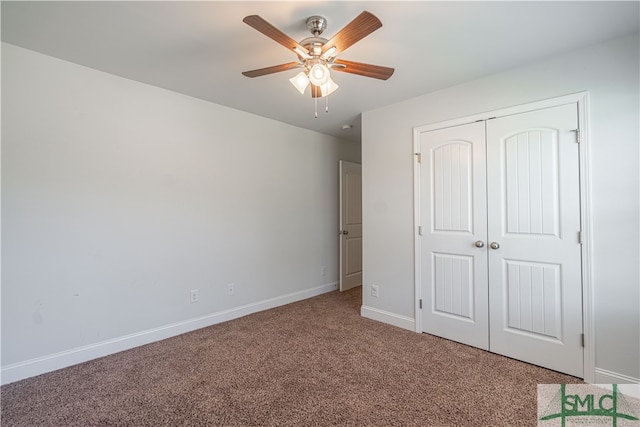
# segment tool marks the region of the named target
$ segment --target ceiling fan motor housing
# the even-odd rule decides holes
[[[307,49],[308,54],[315,57],[319,57],[322,53],[322,48],[328,40],[320,37],[310,37],[300,41],[300,45]]]

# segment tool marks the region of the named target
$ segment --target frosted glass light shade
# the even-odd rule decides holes
[[[329,78],[327,82],[324,84],[320,86],[321,96],[321,97],[325,97],[337,90],[339,86],[330,78]]]
[[[306,88],[309,84],[309,79],[305,73],[306,72],[301,72],[292,78],[288,80],[290,80],[290,81],[297,90],[303,95]]]
[[[308,77],[311,83],[317,86],[321,86],[326,83],[330,78],[330,73],[328,67],[322,64],[316,63],[318,64],[313,65],[309,72]]]

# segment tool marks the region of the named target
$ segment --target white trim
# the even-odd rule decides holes
[[[535,101],[530,103],[508,107],[449,120],[440,122],[432,123],[420,126],[414,128],[414,137],[420,133],[435,130],[486,120],[494,118],[507,116],[544,109],[552,107],[584,101],[584,97],[588,97],[588,91],[543,100]]]
[[[632,396],[640,400],[640,378],[636,378],[610,371],[598,368],[595,368],[594,377],[594,382],[591,384],[595,384],[605,388],[610,389],[608,386],[612,384],[617,384],[619,391],[628,396]]]
[[[419,133],[440,129],[457,126],[491,118],[508,116],[577,102],[578,108],[578,119],[581,139],[580,146],[580,186],[581,220],[583,236],[582,255],[583,303],[583,332],[585,336],[585,343],[583,355],[583,375],[585,382],[592,383],[596,382],[595,365],[595,327],[592,270],[591,190],[590,179],[590,134],[589,111],[589,91],[577,93],[506,108],[421,126],[414,128],[413,137],[414,154],[419,152]],[[420,240],[418,236],[418,228],[420,219],[419,204],[419,163],[414,159],[414,221],[415,225],[414,258],[414,277],[416,317],[415,332],[422,332],[422,318],[418,302],[421,297],[421,268],[420,264],[421,256]]]
[[[609,390],[613,390],[612,384],[617,384],[617,388],[619,392],[626,396],[636,397],[635,398],[640,400],[640,383],[626,383],[611,382],[607,383],[598,383],[594,385]],[[638,381],[638,379],[635,380]]]
[[[91,360],[186,333],[192,331],[252,314],[316,296],[336,290],[339,283],[335,282],[308,289],[225,310],[200,317],[183,321],[81,347],[4,366],[0,369],[1,384],[3,385]]]
[[[580,132],[579,158],[580,166],[580,190],[582,238],[583,239],[582,250],[583,332],[585,339],[583,358],[583,377],[586,383],[595,383],[595,351],[596,347],[594,293],[592,275],[592,228],[591,221],[592,209],[591,200],[590,145],[589,93],[585,92],[578,100],[578,120]]]
[[[361,316],[370,319],[395,326],[404,329],[415,331],[415,320],[411,318],[371,307],[362,305],[361,308]]]
[[[420,308],[421,292],[420,283],[421,285],[421,262],[422,258],[421,241],[419,231],[421,224],[420,196],[421,192],[420,181],[421,183],[421,162],[418,161],[420,153],[420,159],[421,161],[420,140],[419,136],[420,131],[414,127],[413,143],[414,163],[414,258],[414,278],[415,282],[414,289],[414,304],[415,332],[419,333],[423,333],[422,324],[422,309]]]
[[[595,380],[594,384],[640,384],[640,378],[635,378],[622,374],[598,368],[595,368],[594,376]]]

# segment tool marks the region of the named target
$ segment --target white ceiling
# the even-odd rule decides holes
[[[639,31],[639,2],[547,1],[475,2],[325,1],[273,2],[215,1],[124,1],[16,2],[2,1],[2,41],[86,66],[312,130],[354,140],[360,137],[359,121],[360,113],[581,47]],[[242,22],[245,15],[258,14],[297,41],[310,36],[305,25],[306,17],[320,14],[328,19],[328,27],[323,36],[328,39],[364,10],[370,11],[382,21],[384,26],[340,54],[338,58],[393,67],[396,73],[386,81],[337,72],[332,77],[341,86],[330,98],[330,112],[324,114],[324,101],[319,101],[319,117],[314,119],[314,105],[309,93],[302,97],[287,80],[298,71],[289,71],[251,79],[243,76],[240,72],[297,60],[294,54]],[[342,124],[353,124],[355,129],[345,132],[341,130]]]

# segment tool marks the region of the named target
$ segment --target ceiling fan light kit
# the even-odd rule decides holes
[[[306,73],[302,71],[297,74],[297,75],[290,79],[289,80],[296,89],[303,95],[306,89],[306,88],[309,84],[310,83]]]
[[[308,75],[310,82],[315,85],[320,86],[328,82],[330,75],[328,67],[322,63],[318,62],[313,65],[309,70]]]
[[[327,82],[324,84],[320,86],[321,96],[321,97],[325,97],[329,95],[338,89],[339,85],[337,85],[330,77]]]
[[[393,68],[336,59],[337,55],[382,26],[378,18],[369,12],[364,11],[330,39],[320,37],[327,25],[327,20],[321,16],[310,16],[306,22],[307,27],[313,36],[297,42],[259,16],[251,15],[244,18],[243,22],[294,52],[298,57],[298,61],[245,72],[242,74],[248,77],[256,77],[293,69],[304,69],[295,76],[289,79],[293,86],[303,95],[307,86],[311,86],[311,95],[315,102],[316,108],[315,115],[317,119],[317,98],[326,98],[326,110],[328,113],[328,101],[327,97],[340,87],[331,78],[331,71],[334,70],[383,80],[387,80],[394,72]]]

